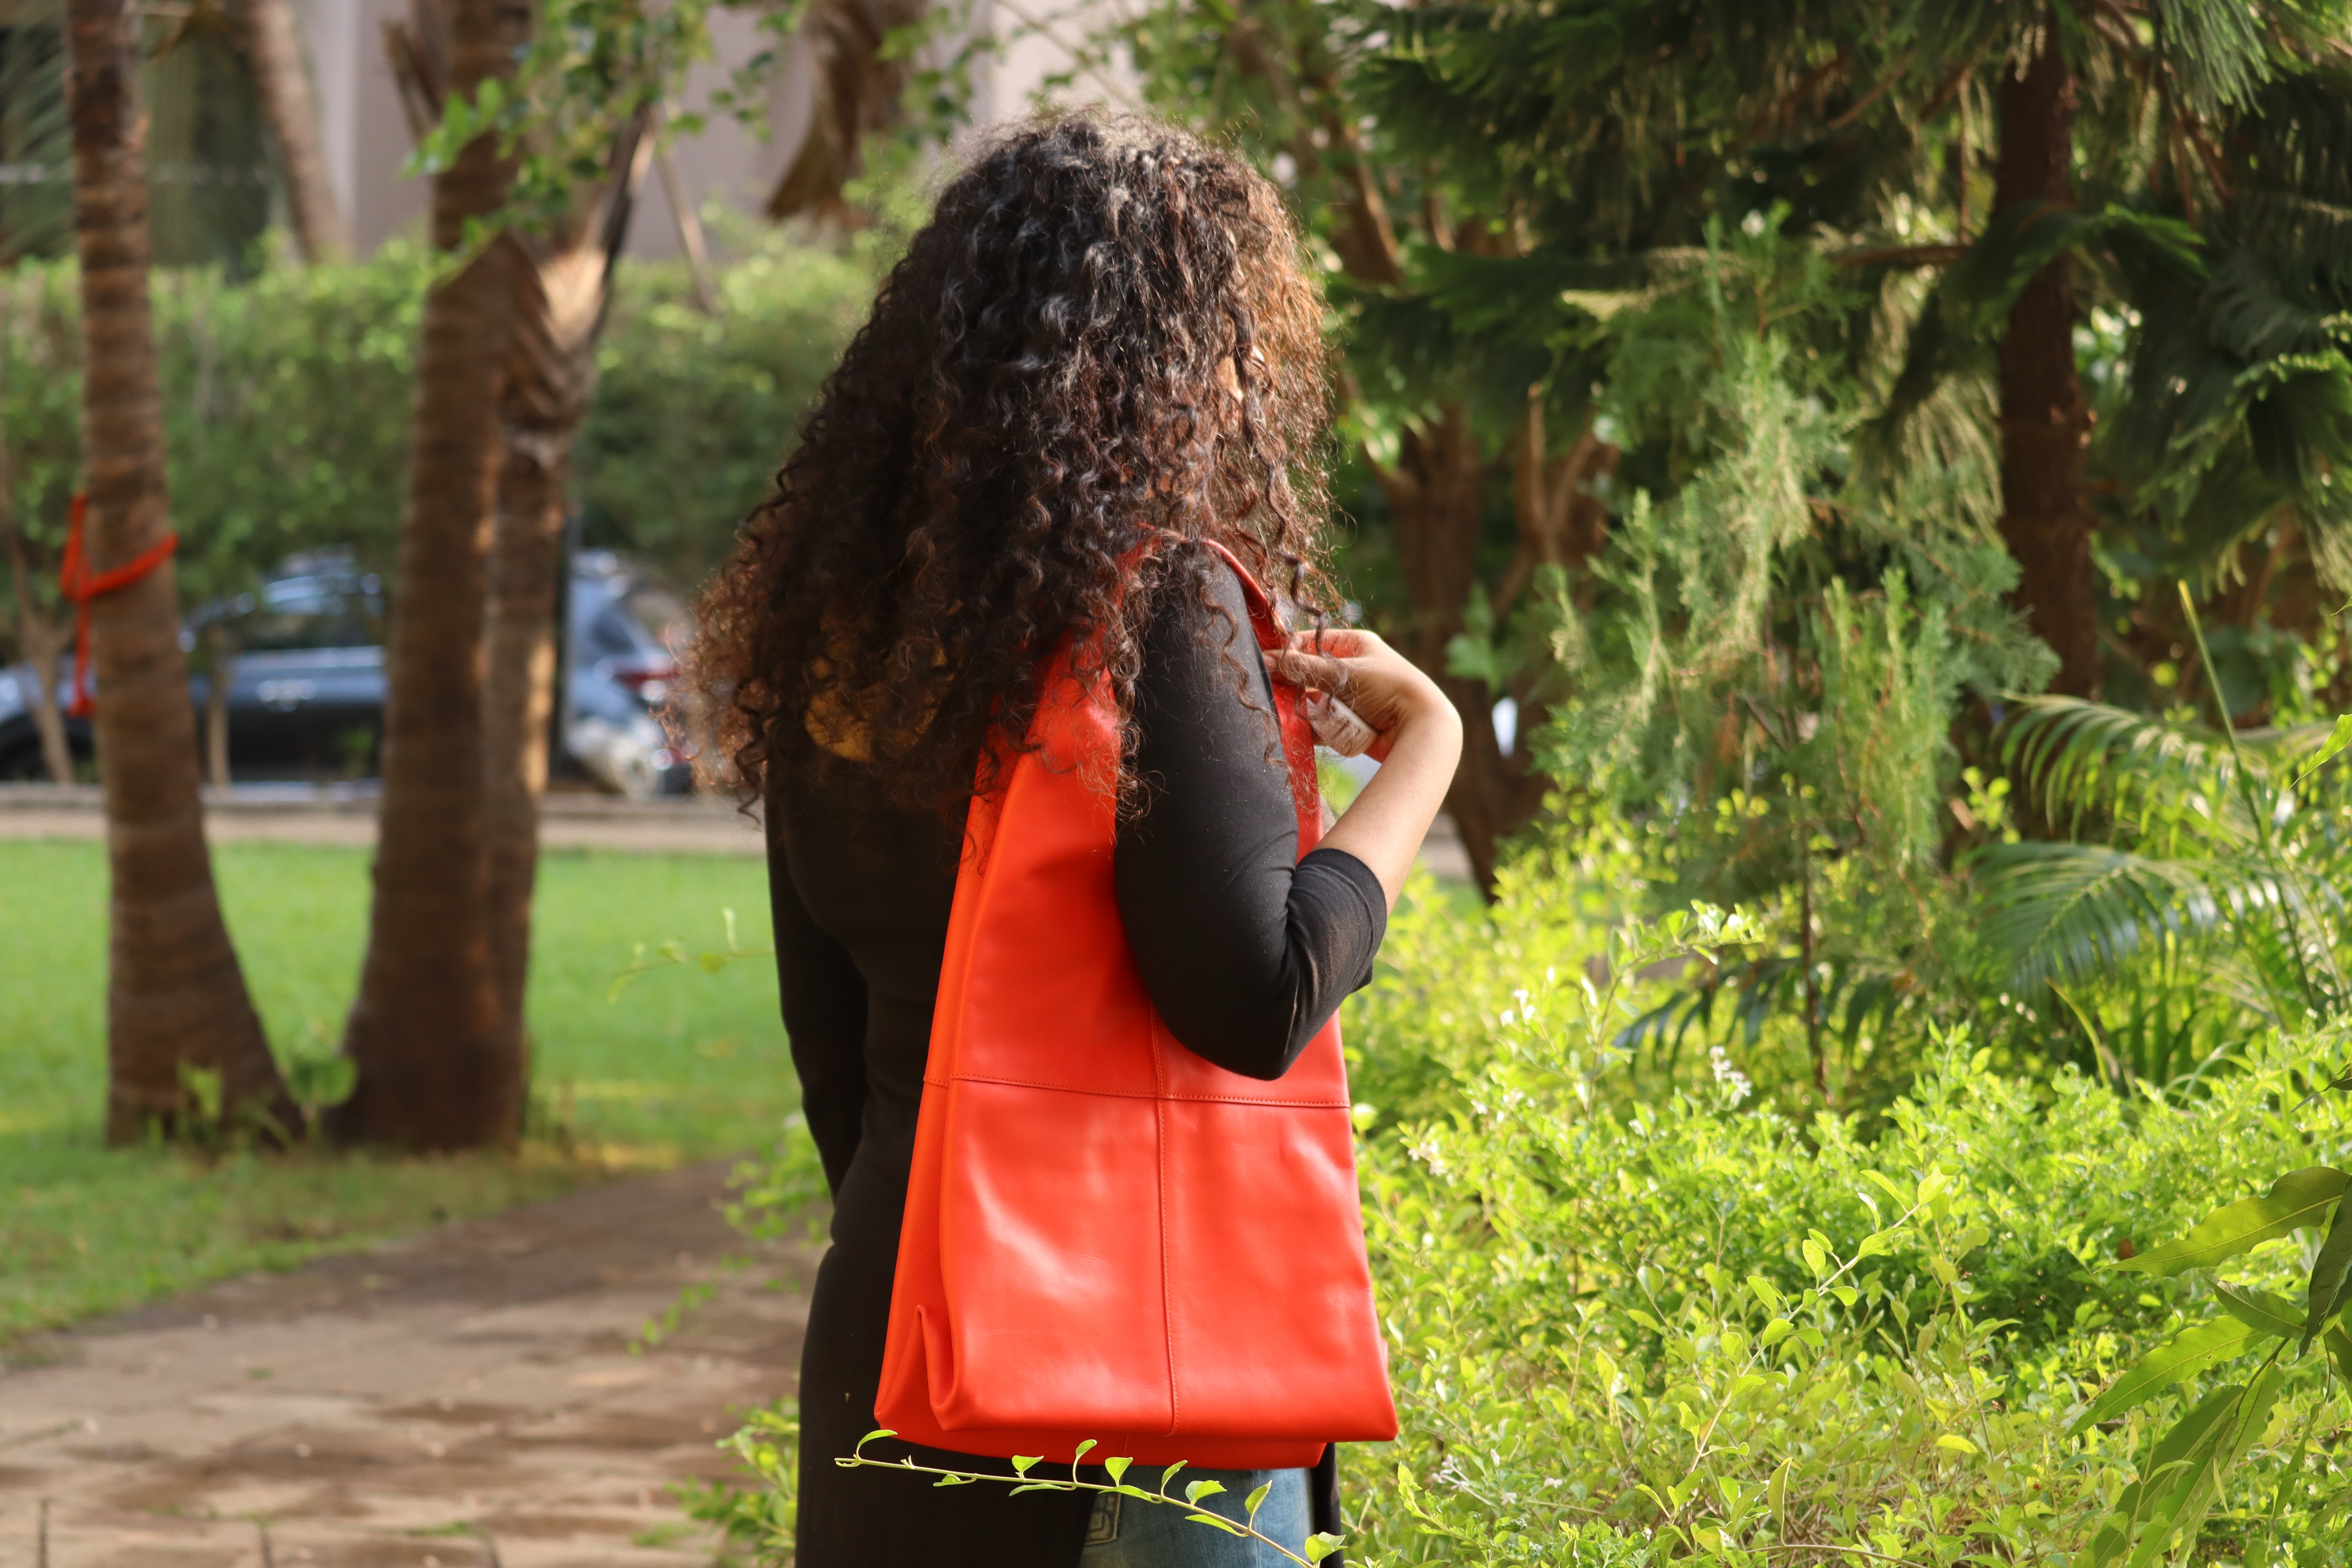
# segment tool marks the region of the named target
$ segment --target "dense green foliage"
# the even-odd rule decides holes
[[[1673,1085],[1633,1074],[1604,973],[1632,972],[1688,942],[1654,931],[1602,940],[1573,896],[1586,844],[1564,843],[1516,868],[1490,922],[1416,910],[1363,1015],[1361,1093],[1397,1092],[1405,1114],[1367,1142],[1367,1215],[1407,1424],[1397,1451],[1362,1463],[1372,1560],[1458,1563],[1828,1561],[1856,1548],[1917,1563],[2071,1561],[2170,1420],[2229,1381],[2228,1356],[2186,1369],[2181,1389],[2086,1432],[2073,1429],[2092,1396],[2152,1347],[2213,1310],[2210,1286],[2128,1276],[2115,1265],[2290,1170],[2344,1157],[2347,1125],[2333,1100],[2305,1105],[2302,1065],[2341,1050],[2339,1040],[2273,1037],[2243,1043],[2235,1075],[2179,1106],[2063,1071],[2040,1083],[1997,1071],[1963,1030],[1937,1040],[1924,1071],[1874,1130],[1850,1118],[1794,1119],[1748,1104],[1769,1052],[1691,1064]],[[2210,1528],[2228,1561],[2252,1561],[2246,1538],[2303,1436],[2341,1421],[2324,1360],[2296,1362]],[[2332,1458],[2306,1458],[2278,1530],[2301,1562],[2332,1561],[2345,1544],[2329,1511],[2342,1486]],[[2306,1254],[2274,1241],[2238,1270],[2239,1285],[2292,1289]]]
[[[600,382],[574,459],[584,542],[625,550],[661,565],[682,589],[698,584],[730,549],[735,527],[764,493],[790,443],[792,430],[866,310],[876,277],[874,247],[854,243],[833,247],[784,244],[772,236],[745,246],[747,253],[718,275],[716,310],[705,315],[693,303],[688,277],[677,266],[626,266],[598,353]]]
[[[257,574],[300,549],[349,546],[370,566],[388,570],[399,529],[425,262],[413,249],[394,243],[362,265],[266,270],[242,284],[208,270],[158,271],[153,294],[179,570],[187,604],[245,590]],[[805,245],[772,234],[746,238],[740,257],[720,271],[715,311],[695,310],[680,266],[631,263],[623,267],[601,353],[599,391],[582,435],[572,477],[587,543],[626,549],[689,590],[723,552],[787,447],[794,423],[861,315],[875,276],[869,247]],[[7,355],[5,422],[16,518],[36,550],[37,603],[54,605],[52,564],[79,471],[79,342],[71,264],[22,264],[0,282],[0,351]]]

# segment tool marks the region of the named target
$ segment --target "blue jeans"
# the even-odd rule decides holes
[[[1180,1500],[1188,1482],[1205,1479],[1222,1482],[1226,1490],[1203,1500],[1198,1510],[1107,1493],[1097,1496],[1081,1559],[1082,1568],[1292,1568],[1277,1552],[1259,1542],[1189,1520],[1192,1511],[1212,1512],[1240,1523],[1246,1518],[1245,1498],[1259,1486],[1271,1483],[1271,1489],[1255,1518],[1255,1528],[1293,1552],[1301,1552],[1309,1529],[1310,1512],[1307,1470],[1181,1470],[1165,1489]],[[1125,1479],[1148,1491],[1160,1491],[1160,1467],[1136,1466]]]

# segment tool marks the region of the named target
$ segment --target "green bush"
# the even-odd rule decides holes
[[[413,354],[425,273],[415,250],[394,244],[363,265],[270,270],[238,285],[210,270],[157,270],[152,289],[168,456],[173,524],[183,539],[177,565],[189,599],[240,590],[256,572],[292,551],[322,544],[352,545],[376,567],[389,566],[402,504],[413,382]],[[8,359],[7,436],[16,514],[28,534],[54,550],[61,543],[68,499],[79,481],[79,346],[77,284],[71,263],[26,264],[8,278],[0,341]]]
[[[875,284],[876,252],[865,245],[826,248],[795,244],[770,234],[719,275],[714,311],[705,315],[693,302],[689,277],[677,263],[624,267],[599,355],[600,384],[577,450],[574,482],[586,542],[625,550],[659,563],[680,587],[691,587],[723,558],[744,515],[761,499],[793,437],[797,422],[866,311]]]
[[[1685,949],[1654,933],[1580,953],[1561,943],[1558,875],[1528,863],[1486,921],[1410,915],[1363,1014],[1367,1081],[1415,1082],[1433,1113],[1376,1131],[1365,1149],[1368,1235],[1391,1342],[1404,1433],[1392,1452],[1351,1451],[1363,1554],[1373,1563],[1851,1563],[1863,1552],[1916,1563],[2065,1561],[2081,1550],[2175,1410],[2169,1396],[2075,1439],[2066,1430],[2088,1399],[2168,1333],[2212,1313],[2209,1286],[2130,1278],[2106,1266],[2294,1169],[2343,1158],[2347,1126],[2333,1104],[2308,1106],[2294,1068],[2325,1054],[2326,1042],[2270,1040],[2245,1047],[2243,1071],[2181,1107],[2150,1094],[2128,1101],[2069,1071],[2043,1085],[1990,1071],[1986,1053],[1951,1037],[1869,1141],[1851,1118],[1794,1122],[1752,1103],[1743,1073],[1718,1054],[1708,1084],[1634,1099],[1613,1042],[1631,999],[1592,981],[1596,957],[1630,974]],[[2285,1392],[2207,1538],[2224,1542],[2270,1491],[2322,1393],[2323,1365],[2290,1365]],[[2304,1253],[2284,1238],[2252,1253],[2243,1283],[2276,1289],[2300,1274]],[[2293,1492],[2281,1539],[2318,1551],[2337,1529]],[[1549,962],[1513,979],[1486,954],[1533,948]],[[2191,1379],[2176,1397],[2186,1411],[2219,1377]]]

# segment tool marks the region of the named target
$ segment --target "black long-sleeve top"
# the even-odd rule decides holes
[[[859,1568],[892,1562],[941,1568],[1051,1568],[1077,1562],[1091,1497],[977,1486],[934,1490],[911,1477],[834,1466],[872,1426],[890,1291],[962,826],[933,814],[893,811],[818,791],[778,790],[767,801],[770,868],[782,1010],[808,1120],[835,1198],[832,1245],[820,1269],[803,1350],[798,1562],[802,1568]],[[1279,1078],[1348,994],[1366,983],[1386,923],[1385,895],[1371,870],[1345,852],[1320,848],[1299,860],[1294,802],[1270,730],[1271,693],[1238,583],[1222,569],[1212,575],[1216,614],[1182,589],[1167,595],[1147,636],[1137,692],[1138,773],[1150,785],[1145,807],[1120,826],[1113,863],[1120,912],[1146,992],[1179,1041],[1220,1066],[1259,1079]],[[1318,1479],[1318,1528],[1335,1528],[1329,1456]],[[1002,1470],[1002,1460],[957,1460],[961,1468]]]

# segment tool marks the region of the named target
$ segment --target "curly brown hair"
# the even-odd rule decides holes
[[[996,132],[947,184],[805,421],[800,440],[699,605],[690,675],[718,717],[718,746],[746,794],[854,768],[861,795],[954,814],[1028,742],[1044,666],[1074,633],[1083,678],[1107,677],[1132,750],[1132,698],[1144,628],[1168,592],[1185,585],[1206,602],[1213,540],[1232,550],[1268,585],[1318,611],[1329,602],[1319,563],[1328,403],[1320,296],[1278,193],[1240,159],[1143,117],[1070,113]]]

